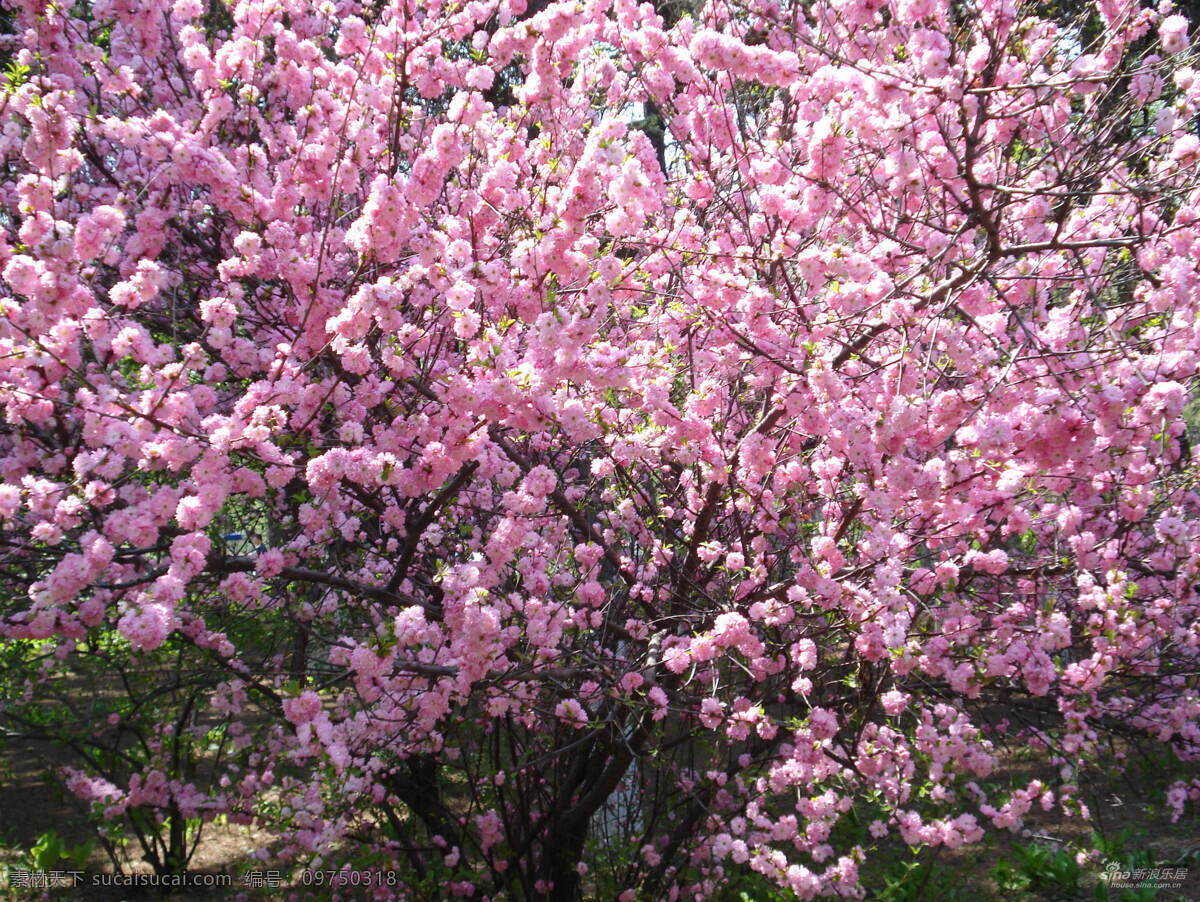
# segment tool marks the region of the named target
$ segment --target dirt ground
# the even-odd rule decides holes
[[[1094,816],[1092,823],[1037,809],[1030,813],[1021,835],[990,835],[986,842],[953,852],[942,850],[934,859],[927,883],[900,895],[881,894],[875,898],[929,902],[975,900],[1097,899],[1096,890],[1105,862],[1086,863],[1081,869],[1079,892],[1064,895],[1044,886],[1017,893],[997,877],[997,869],[1013,859],[1014,847],[1038,845],[1051,850],[1086,848],[1097,823],[1106,838],[1126,835],[1126,850],[1148,855],[1155,863],[1187,866],[1183,887],[1154,895],[1108,896],[1116,902],[1200,900],[1200,816],[1192,809],[1174,825],[1160,803],[1164,776],[1152,762],[1134,762],[1083,789]],[[80,803],[65,794],[49,774],[51,768],[73,763],[64,753],[42,745],[17,746],[0,744],[0,870],[8,868],[11,883],[15,868],[28,867],[27,851],[46,833],[54,832],[70,847],[93,840]],[[0,888],[0,898],[23,901],[37,898],[110,901],[144,899],[186,900],[312,898],[301,886],[252,886],[247,871],[267,872],[279,867],[283,884],[288,872],[277,864],[253,862],[251,852],[271,845],[270,833],[260,828],[225,824],[205,826],[189,870],[195,873],[228,876],[227,888],[193,889],[165,894],[143,889],[84,886],[43,891],[17,887]],[[1006,767],[1013,777],[1048,774],[1049,766],[1021,754]],[[114,864],[97,843],[83,866],[89,875],[114,872]],[[151,869],[130,844],[121,863],[123,872],[149,874]],[[737,902],[760,902],[743,894]]]
[[[53,832],[69,847],[78,847],[96,839],[88,827],[83,804],[66,794],[50,772],[53,767],[76,764],[68,754],[47,744],[26,745],[0,744],[0,869],[9,868],[8,890],[0,889],[0,897],[26,901],[43,895],[35,888],[13,887],[13,869],[27,867],[26,852],[45,834]],[[229,824],[204,826],[197,849],[188,869],[193,873],[230,876],[230,889],[190,888],[185,892],[162,895],[135,888],[77,886],[54,888],[47,894],[50,899],[110,900],[144,898],[180,900],[233,898],[248,886],[244,876],[255,850],[269,845],[272,836],[263,829]],[[89,874],[113,874],[116,870],[111,859],[96,842],[83,866]],[[152,867],[140,857],[140,850],[132,843],[120,858],[124,873],[152,874]],[[75,865],[63,864],[63,871],[74,869]],[[252,867],[269,869],[269,863]]]

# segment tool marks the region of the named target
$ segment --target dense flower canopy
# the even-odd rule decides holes
[[[369,860],[404,879],[377,892],[404,898],[704,898],[735,868],[748,868],[803,897],[862,894],[858,871],[877,843],[956,847],[1020,823],[1033,806],[1080,812],[1077,776],[1110,736],[1166,742],[1185,761],[1200,752],[1197,472],[1183,420],[1200,364],[1200,86],[1184,16],[1127,0],[1100,0],[1076,20],[1003,0],[718,0],[686,9],[628,1],[113,0],[9,3],[0,211],[0,566],[0,635],[28,680],[5,712],[19,722],[71,675],[118,688],[55,728],[84,755],[68,783],[103,822],[132,828],[160,870],[186,864],[183,823],[225,815],[270,826],[294,860]],[[1059,776],[992,785],[998,726],[1044,748]]]

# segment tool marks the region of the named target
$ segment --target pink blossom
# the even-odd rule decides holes
[[[322,710],[322,703],[320,698],[314,691],[306,690],[297,696],[284,700],[283,704],[285,715],[290,722],[298,726],[304,724],[310,723],[316,719]]]
[[[566,699],[559,702],[555,708],[555,716],[560,720],[577,729],[584,727],[588,722],[588,713],[576,699]]]
[[[1163,19],[1159,26],[1159,36],[1163,50],[1168,53],[1180,53],[1188,48],[1188,22],[1185,16],[1178,14],[1174,14]]]

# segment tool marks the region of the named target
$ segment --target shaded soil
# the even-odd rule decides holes
[[[188,871],[205,875],[228,875],[230,889],[193,887],[183,891],[162,894],[152,890],[133,887],[67,885],[71,880],[65,873],[60,885],[45,893],[36,889],[12,886],[15,869],[31,869],[28,852],[46,833],[56,834],[66,846],[78,848],[92,842],[91,852],[81,864],[87,874],[117,874],[116,867],[88,825],[84,804],[67,794],[52,773],[57,767],[78,765],[71,754],[48,743],[0,744],[0,870],[9,869],[9,887],[0,886],[0,898],[33,899],[45,894],[53,899],[114,900],[145,898],[179,900],[231,898],[247,887],[243,875],[249,868],[266,870],[271,865],[254,863],[250,853],[271,843],[271,835],[263,829],[229,824],[207,824],[203,829]],[[152,875],[153,868],[141,857],[141,850],[134,841],[118,852],[122,874]],[[64,873],[80,869],[80,862],[63,862],[58,866]]]
[[[1197,776],[1198,771],[1151,760],[1134,762],[1084,786],[1081,797],[1091,807],[1092,822],[1034,808],[1020,834],[992,834],[981,844],[953,851],[942,849],[921,859],[929,865],[921,881],[896,894],[886,890],[886,875],[908,854],[900,849],[892,862],[877,860],[867,867],[872,886],[879,884],[879,900],[921,902],[1007,900],[1104,899],[1096,894],[1106,863],[1101,857],[1080,866],[1077,885],[1069,890],[1050,882],[1015,888],[1004,872],[1021,861],[1021,850],[1035,846],[1070,853],[1094,847],[1094,831],[1112,843],[1122,836],[1123,854],[1138,854],[1157,866],[1187,867],[1181,888],[1140,895],[1108,894],[1113,902],[1200,900],[1200,815],[1192,806],[1178,823],[1172,825],[1162,803],[1162,787],[1172,779]],[[227,876],[226,888],[191,888],[171,892],[125,887],[64,886],[48,891],[0,885],[0,899],[96,900],[103,902],[143,899],[185,900],[315,898],[314,892],[289,881],[290,871],[273,862],[259,863],[251,855],[257,848],[270,848],[271,834],[261,828],[224,824],[205,825],[189,870],[193,873]],[[54,833],[69,846],[80,846],[95,838],[88,828],[81,803],[65,794],[51,773],[54,768],[75,763],[68,753],[43,743],[0,744],[0,870],[31,867],[27,853],[45,833]],[[994,780],[1041,778],[1051,783],[1055,772],[1049,763],[1027,749],[1013,754]],[[128,845],[118,856],[123,874],[152,874],[135,843]],[[112,874],[117,871],[111,858],[97,842],[82,866],[88,874]],[[246,872],[265,874],[275,868],[281,873],[276,886],[251,886]],[[768,902],[744,896],[737,902]],[[79,865],[62,863],[64,872]]]

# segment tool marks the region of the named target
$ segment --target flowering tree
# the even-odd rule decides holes
[[[734,868],[749,868],[801,897],[862,894],[858,870],[878,843],[955,847],[1020,824],[1033,805],[1082,812],[1077,776],[1115,737],[1163,741],[1185,761],[1199,752],[1200,497],[1182,415],[1200,364],[1199,79],[1182,15],[1124,0],[1103,0],[1072,22],[1001,0],[717,0],[696,9],[619,0],[569,2],[393,0],[108,0],[74,5],[10,1],[0,241],[0,536],[9,730],[66,743],[80,754],[67,782],[109,832],[130,830],[159,871],[185,868],[199,828],[219,814],[276,828],[285,857],[378,865],[380,896],[554,899],[706,897]],[[1002,790],[991,785],[997,724],[1045,747],[1061,776]]]

